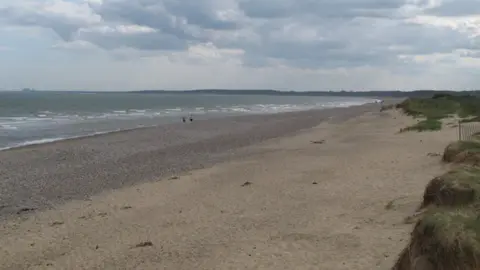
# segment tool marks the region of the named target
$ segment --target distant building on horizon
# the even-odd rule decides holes
[[[34,92],[37,90],[30,88],[24,88],[20,91],[25,92]]]

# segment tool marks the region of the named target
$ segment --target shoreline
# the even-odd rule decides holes
[[[104,131],[96,132],[89,134],[69,137],[45,138],[29,141],[22,142],[15,145],[11,146],[0,147],[0,151],[7,151],[34,146],[49,144],[65,141],[69,141],[112,134],[117,133],[127,132],[144,129],[149,129],[158,128],[167,125],[182,125],[179,123],[174,123],[168,122],[155,125],[143,126],[138,126],[138,127]],[[368,102],[363,104],[346,106],[346,107],[341,106],[329,108],[300,110],[298,111],[290,111],[274,113],[259,114],[237,115],[233,115],[217,117],[210,118],[197,120],[195,121],[207,121],[227,119],[244,118],[264,116],[281,115],[299,113],[319,111],[335,109],[344,109],[348,108],[368,105],[375,104],[377,99],[373,102]],[[36,142],[38,141],[44,141],[42,142]]]
[[[110,102],[108,96],[101,95],[95,98],[87,97],[90,101],[74,110],[65,109],[62,101],[54,102],[49,109],[43,106],[38,111],[20,110],[10,107],[7,102],[1,113],[0,122],[0,151],[19,147],[82,137],[94,136],[100,133],[111,133],[125,130],[156,126],[180,122],[182,116],[192,114],[201,119],[223,118],[233,116],[271,114],[329,108],[330,107],[346,107],[376,102],[376,99],[371,99],[354,97],[348,98],[341,97],[335,98],[330,97],[313,99],[308,97],[287,99],[271,98],[262,96],[233,100],[223,95],[213,99],[200,94],[197,107],[191,98],[181,98],[177,96],[172,96],[172,102],[159,97],[153,99],[139,95],[132,99],[114,95],[112,99],[120,102],[116,105]],[[47,95],[39,98],[39,102],[50,98],[67,102],[74,102],[79,96],[68,97],[68,95]],[[86,106],[87,103],[95,104],[99,102],[104,104],[103,109]],[[30,99],[28,97],[18,98],[18,102]],[[6,95],[6,101],[13,97]]]
[[[344,121],[365,112],[379,110],[381,104],[371,103],[358,106],[263,115],[237,116],[196,121],[186,125],[182,123],[170,124],[153,127],[144,127],[99,135],[62,140],[44,144],[32,145],[0,151],[0,167],[5,168],[0,174],[0,215],[0,219],[19,213],[24,209],[42,210],[49,209],[72,200],[85,200],[94,195],[106,190],[116,189],[161,178],[170,177],[196,169],[205,168],[221,162],[253,154],[247,147],[266,140],[291,135],[304,129],[313,127],[327,120]]]

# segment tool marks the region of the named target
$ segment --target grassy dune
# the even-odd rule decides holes
[[[412,126],[402,129],[402,131],[431,131],[440,130],[442,127],[441,119],[456,116],[462,118],[462,122],[480,122],[480,98],[472,96],[455,96],[444,94],[434,95],[432,98],[410,98],[397,105],[397,108],[402,110],[406,114],[416,118],[423,118],[423,120]]]
[[[442,162],[454,164],[454,169],[431,180],[425,189],[423,199],[419,209],[421,214],[412,232],[410,242],[400,255],[392,270],[480,270],[480,143],[479,136],[473,136],[470,140],[451,143],[445,148]],[[398,105],[405,113],[414,117],[422,117],[426,119],[413,126],[405,128],[404,131],[413,130],[422,131],[439,129],[438,124],[441,119],[455,115],[464,118],[461,122],[474,122],[480,120],[480,99],[475,97],[457,97],[446,95],[439,95],[429,99],[409,99]]]
[[[465,163],[473,165],[480,165],[480,141],[474,140],[470,140],[468,141],[460,141],[449,144],[445,149],[444,153],[442,158],[444,162],[461,163]]]
[[[430,181],[425,190],[422,203],[420,208],[425,208],[431,206],[448,206],[446,207],[462,206],[472,204],[480,200],[480,168],[472,167],[460,167],[435,178]]]
[[[479,210],[472,207],[465,207],[461,208],[430,208],[417,223],[413,230],[410,242],[401,254],[397,262],[393,268],[395,270],[473,270],[480,269],[480,219],[478,218]]]
[[[424,191],[423,201],[420,206],[420,210],[424,211],[417,222],[412,232],[410,242],[400,255],[392,270],[462,270],[467,269],[476,270],[480,269],[480,168],[453,158],[460,165],[448,172],[431,180]],[[466,151],[473,150],[467,146],[477,147],[477,144],[463,144],[459,149]],[[450,146],[446,148],[444,156],[456,155],[451,153]]]
[[[425,120],[423,120],[413,125],[402,129],[401,132],[412,131],[416,131],[420,132],[427,131],[432,131],[441,130],[442,126],[442,122],[441,122],[437,119],[432,119],[428,118]]]

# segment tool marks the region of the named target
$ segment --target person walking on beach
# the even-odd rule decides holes
[[[183,123],[187,122],[186,121],[186,117],[184,115],[182,118]]]
[[[190,122],[193,122],[193,117],[190,113],[190,119],[189,117]]]

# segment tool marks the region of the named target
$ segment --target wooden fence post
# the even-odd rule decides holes
[[[462,139],[461,124],[460,119],[458,122],[458,131],[459,139],[457,140],[461,141]]]

